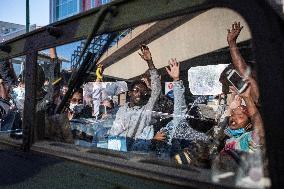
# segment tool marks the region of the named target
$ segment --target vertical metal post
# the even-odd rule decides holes
[[[29,12],[29,0],[26,0],[26,32],[29,32],[30,23]]]
[[[36,102],[37,104],[36,97],[36,89],[37,63],[37,57],[38,55],[37,50],[26,55],[25,78],[25,100],[24,104],[23,123],[23,150],[25,151],[29,151],[31,146],[34,141],[34,132],[36,125]]]

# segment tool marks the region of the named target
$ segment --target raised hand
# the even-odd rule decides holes
[[[161,141],[165,141],[166,137],[165,133],[161,132],[163,131],[158,131],[154,137],[153,138],[154,140]]]
[[[230,109],[232,110],[240,106],[241,106],[242,98],[238,95],[237,94],[234,98],[234,99],[229,106]]]
[[[152,58],[151,53],[148,47],[144,44],[143,43],[140,47],[141,53],[138,52],[138,53],[142,59],[148,62],[148,61],[152,61]]]
[[[178,81],[179,79],[180,72],[179,68],[179,64],[176,59],[173,59],[172,57],[172,59],[168,61],[169,65],[169,69],[167,66],[166,69],[167,73],[171,76],[169,77],[172,77],[174,81]]]
[[[227,29],[228,33],[227,36],[227,40],[229,44],[234,43],[236,43],[236,41],[240,33],[243,28],[244,27],[240,25],[240,22],[236,23],[238,22],[234,22],[234,24],[232,24],[232,26],[231,30],[229,29]]]

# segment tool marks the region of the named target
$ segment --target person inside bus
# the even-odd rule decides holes
[[[251,96],[256,104],[258,105],[259,103],[259,89],[256,80],[256,75],[251,68],[246,62],[242,56],[237,46],[237,39],[240,34],[240,33],[243,28],[244,27],[240,25],[240,22],[234,22],[232,25],[231,29],[227,29],[228,33],[227,36],[227,40],[229,47],[230,53],[232,60],[233,65],[234,67],[242,77],[247,79],[250,83],[251,87],[250,92],[251,90]]]
[[[235,172],[239,170],[240,166],[244,171],[249,173],[250,165],[248,164],[248,160],[253,158],[256,163],[261,159],[264,152],[262,147],[264,144],[264,135],[263,124],[261,116],[256,105],[251,91],[252,87],[249,82],[248,88],[239,96],[244,100],[246,105],[241,105],[241,99],[237,100],[238,101],[235,105],[231,106],[231,115],[228,116],[228,123],[225,128],[224,133],[226,137],[224,141],[224,146],[220,153],[217,155],[212,163],[212,167],[217,170],[222,171],[233,171]],[[249,165],[247,167],[241,166],[247,164]],[[256,155],[259,158],[255,159]]]
[[[102,120],[106,120],[108,117],[113,115],[114,105],[114,104],[113,100],[110,99],[106,99],[102,101],[99,107],[99,113],[97,119]]]
[[[226,103],[222,105],[222,111],[219,112],[218,124],[214,128],[214,132],[213,129],[211,134],[215,137],[215,142],[212,147],[212,149],[219,149],[215,152],[218,153],[223,147],[224,142],[222,142],[226,136],[224,132],[225,127],[228,123],[228,117],[231,113],[231,110],[239,104],[245,104],[244,100],[240,101],[234,99],[242,99],[230,83],[227,78],[228,74],[232,69],[236,69],[239,74],[250,83],[251,89],[250,89],[253,100],[256,105],[259,106],[259,91],[257,83],[255,79],[256,77],[255,70],[251,70],[252,67],[248,65],[248,64],[244,59],[241,54],[237,46],[236,42],[238,37],[240,33],[243,28],[240,24],[240,22],[234,22],[231,29],[228,29],[227,37],[227,41],[229,46],[230,54],[232,59],[232,63],[224,69],[220,76],[219,80],[222,85],[222,91],[224,96],[224,100]]]
[[[154,136],[154,132],[152,124],[151,126],[152,113],[153,107],[159,96],[161,91],[161,85],[160,78],[156,69],[153,63],[152,57],[148,47],[145,45],[141,45],[141,53],[138,53],[144,61],[146,61],[148,66],[151,77],[151,93],[149,96],[149,90],[147,86],[143,81],[139,80],[133,82],[129,89],[129,93],[130,101],[124,105],[120,107],[116,115],[116,118],[111,128],[108,133],[110,137],[114,136],[125,137],[128,139],[124,142],[127,143],[127,150],[130,150],[134,140],[142,139],[143,140],[151,140]],[[112,147],[108,147],[111,149],[119,150]]]
[[[71,98],[70,98],[68,111],[67,112],[68,118],[69,120],[81,118],[87,118],[91,117],[91,112],[90,108],[84,106],[83,101],[83,89],[81,88],[75,90]]]
[[[229,122],[226,128],[225,133],[227,135],[232,134],[228,140],[226,140],[224,149],[234,148],[232,150],[240,150],[246,152],[253,148],[263,144],[264,132],[263,130],[261,117],[255,105],[253,97],[252,97],[250,80],[247,80],[249,87],[240,96],[245,102],[246,106],[241,106],[241,99],[236,99],[234,102],[237,106],[232,105],[231,115],[229,115]],[[173,78],[174,82],[174,93],[175,97],[174,106],[174,113],[175,117],[172,123],[174,125],[173,130],[168,133],[174,138],[178,138],[183,137],[189,140],[197,141],[199,143],[206,143],[210,141],[210,137],[202,133],[196,131],[189,127],[180,126],[187,123],[182,121],[185,120],[185,113],[187,110],[184,100],[184,92],[183,88],[182,83],[179,79],[179,64],[174,58],[170,63],[170,68],[166,68],[169,75]],[[239,135],[235,138],[234,133],[236,133]],[[179,128],[187,128],[185,130]],[[252,132],[248,131],[252,129]],[[241,138],[237,138],[241,136]]]
[[[169,60],[169,67],[166,67],[166,71],[173,80],[174,104],[174,116],[172,121],[168,123],[165,127],[159,131],[167,135],[167,142],[170,147],[170,151],[169,151],[171,158],[173,155],[175,159],[178,163],[180,162],[176,159],[180,156],[176,156],[179,152],[184,150],[186,147],[186,152],[189,152],[191,154],[190,163],[199,166],[201,162],[200,160],[205,160],[205,158],[207,162],[208,156],[207,149],[203,148],[210,142],[211,142],[210,137],[205,134],[206,133],[199,132],[191,127],[186,119],[188,110],[185,100],[185,88],[183,84],[182,80],[180,80],[180,65],[176,59]]]

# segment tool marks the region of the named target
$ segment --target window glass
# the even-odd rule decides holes
[[[110,0],[101,0],[101,4],[104,5],[102,4],[106,4],[112,1]]]
[[[130,161],[169,166],[188,170],[197,169],[196,177],[211,182],[234,187],[249,187],[264,188],[270,185],[265,155],[263,126],[260,112],[261,104],[259,97],[256,68],[257,67],[252,50],[252,38],[249,27],[241,16],[228,9],[216,8],[202,12],[154,22],[132,28],[115,33],[109,33],[94,37],[82,59],[79,58],[87,40],[85,40],[39,52],[38,68],[42,74],[39,79],[37,98],[42,111],[41,128],[37,131],[38,140],[49,139],[53,144],[71,143],[75,149],[85,148],[84,153],[90,153],[94,150],[98,153],[120,154]]]
[[[24,76],[23,78],[24,72],[25,58],[24,56],[18,57],[8,60],[1,62],[0,71],[1,78],[0,81],[0,140],[3,141],[13,142],[21,144],[22,134],[23,134],[22,125],[22,118],[23,114],[25,93],[24,82]]]
[[[56,16],[57,20],[60,20],[73,15],[79,13],[78,2],[77,0],[61,0],[63,1],[59,1],[57,5],[56,3]]]

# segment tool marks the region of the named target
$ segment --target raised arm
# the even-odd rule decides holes
[[[3,79],[0,79],[0,96],[3,100],[4,99],[8,100],[8,92],[4,82]]]
[[[263,145],[264,143],[264,132],[262,119],[260,114],[257,108],[251,95],[251,85],[249,85],[249,86],[244,93],[241,94],[241,96],[244,100],[246,104],[248,110],[249,116],[253,125],[254,129],[252,139],[253,137],[253,141],[257,144]]]
[[[237,45],[236,41],[240,33],[243,28],[244,27],[240,25],[240,22],[234,22],[234,24],[232,24],[232,26],[231,31],[229,28],[228,30],[227,39],[229,46],[231,56],[233,64],[235,68],[239,73],[241,76],[247,79],[251,80],[251,96],[256,105],[257,103],[258,105],[259,95],[259,91],[258,86],[256,82],[252,77],[250,73],[250,70],[248,66],[242,56],[237,46]]]
[[[182,81],[180,81],[180,66],[176,59],[172,59],[168,61],[169,65],[169,68],[166,67],[166,70],[169,75],[173,80],[174,82],[173,86],[174,92],[174,115],[180,118],[184,118],[185,114],[187,111],[187,106],[186,106],[184,93],[185,91]]]
[[[232,24],[232,28],[227,30],[228,32],[227,36],[227,40],[229,47],[232,60],[233,64],[236,69],[241,75],[242,76],[248,76],[246,72],[248,71],[246,71],[248,67],[239,50],[237,46],[237,39],[240,33],[243,28],[244,27],[240,25],[240,22],[234,22],[234,24]]]
[[[160,78],[156,69],[153,62],[151,53],[148,47],[144,44],[142,45],[141,46],[141,53],[138,53],[142,59],[146,61],[148,65],[149,69],[150,76],[151,82],[151,95],[147,104],[147,109],[151,110],[151,111],[161,92],[161,83]]]
[[[142,44],[140,48],[141,52],[140,54],[138,51],[138,53],[142,59],[146,61],[150,70],[155,69],[154,63],[153,62],[151,53],[148,47],[144,44]]]

